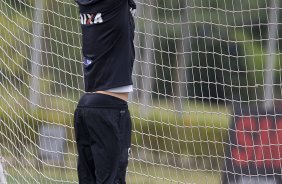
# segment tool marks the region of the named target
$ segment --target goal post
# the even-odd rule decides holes
[[[3,167],[4,163],[3,165],[4,161],[4,160],[1,156],[0,159],[0,183],[3,184],[7,184],[6,178],[4,170],[4,165]]]
[[[168,0],[135,0],[138,9],[135,18],[135,51],[136,55],[133,72],[134,91],[130,94],[129,105],[132,121],[132,142],[127,175],[127,182],[131,184],[188,183],[208,183],[215,184],[240,183],[263,183],[276,184],[281,183],[282,151],[281,54],[282,34],[281,17],[282,5],[279,0],[214,0],[210,1],[188,0],[184,1]],[[83,68],[81,50],[81,34],[78,8],[74,0],[0,0],[0,159],[0,183],[50,183],[54,184],[69,183],[78,183],[76,168],[77,158],[76,144],[74,136],[73,114],[79,98],[84,93]]]

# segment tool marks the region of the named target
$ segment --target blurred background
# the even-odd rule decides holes
[[[134,89],[129,102],[133,125],[132,150],[128,172],[128,183],[144,183],[148,184],[163,183],[222,183],[221,175],[224,171],[225,146],[229,144],[229,125],[234,119],[233,109],[235,104],[268,108],[281,99],[281,50],[280,45],[282,33],[281,18],[281,1],[275,0],[136,0],[137,12],[135,19],[135,39],[136,57],[133,75]],[[76,168],[77,153],[76,153],[73,129],[73,113],[84,87],[81,57],[81,37],[78,8],[74,0],[0,0],[0,154],[5,177],[8,183],[77,183]]]

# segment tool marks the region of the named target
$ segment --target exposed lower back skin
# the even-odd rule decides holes
[[[128,101],[128,97],[129,93],[117,93],[105,91],[96,91],[95,93],[105,94],[108,95],[116,97],[121,99],[125,101]]]

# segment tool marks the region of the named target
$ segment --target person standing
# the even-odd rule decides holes
[[[80,184],[126,184],[126,171],[127,167],[131,141],[131,120],[127,102],[129,93],[133,91],[132,73],[135,54],[133,42],[134,36],[134,22],[133,15],[136,9],[136,5],[133,0],[76,0],[79,6],[82,35],[82,47],[85,89],[85,93],[80,98],[74,114],[74,126],[78,155],[77,171]]]

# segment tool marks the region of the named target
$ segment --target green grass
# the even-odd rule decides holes
[[[208,171],[201,171],[197,170],[179,169],[171,167],[165,166],[158,166],[141,164],[137,162],[130,162],[129,167],[128,175],[127,178],[127,182],[130,184],[179,184],[183,183],[188,184],[205,184],[203,183],[210,184],[219,184],[220,182],[220,172],[216,171],[212,172]]]
[[[206,183],[211,184],[220,184],[220,173],[216,171],[212,172],[204,171],[198,171],[179,169],[174,168],[165,166],[150,165],[135,161],[136,162],[131,161],[129,165],[127,177],[127,183],[132,184],[169,184],[178,183],[176,184],[185,183],[202,184]],[[77,183],[77,174],[75,169],[62,169],[51,167],[47,167],[36,171],[35,168],[9,168],[5,170],[8,174],[7,179],[8,184],[39,184],[70,184]]]
[[[17,169],[19,168],[10,168],[6,171],[8,174],[7,179],[7,183],[10,184],[46,184],[72,184],[77,183],[77,174],[75,170],[58,169],[49,167],[50,168],[44,168],[46,169],[36,171],[35,169],[31,168]]]

